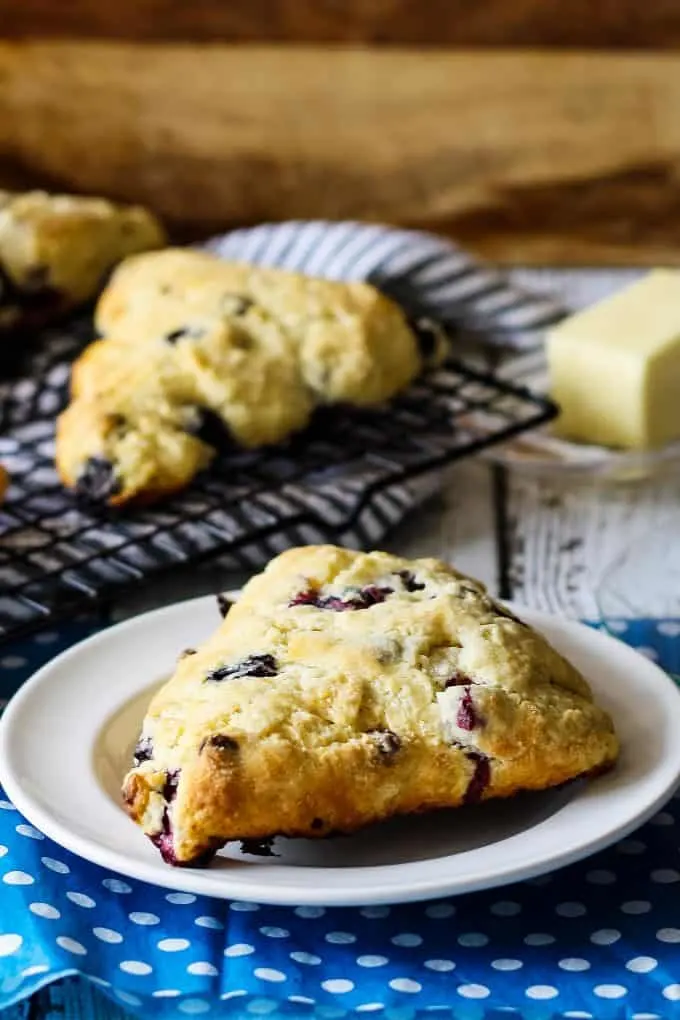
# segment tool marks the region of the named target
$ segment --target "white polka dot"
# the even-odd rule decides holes
[[[657,940],[666,943],[680,943],[680,929],[672,927],[660,928],[656,933]]]
[[[626,855],[636,855],[644,853],[647,849],[647,845],[639,839],[626,839],[616,844],[616,849],[617,851]]]
[[[5,957],[13,954],[23,945],[23,936],[16,934],[2,934],[0,937],[0,957]]]
[[[254,971],[254,975],[259,979],[265,981],[278,983],[286,980],[286,975],[282,972],[278,970],[270,968],[256,968]]]
[[[464,947],[475,948],[479,948],[487,945],[489,940],[485,934],[473,932],[471,933],[465,933],[459,936],[457,940],[460,945]]]
[[[332,994],[344,994],[354,990],[354,984],[352,981],[345,979],[331,979],[323,982],[321,986],[324,990]]]
[[[57,945],[64,950],[75,955],[87,955],[87,949],[79,942],[67,936],[59,936],[56,940]]]
[[[51,631],[38,634],[33,637],[33,641],[38,644],[48,644],[56,642],[58,639],[58,634]]]
[[[254,903],[242,901],[235,901],[230,904],[230,910],[238,912],[254,912],[260,909],[259,905]]]
[[[490,906],[490,912],[499,917],[508,917],[515,916],[520,913],[522,908],[520,904],[512,901],[500,901]]]
[[[510,958],[501,958],[492,960],[491,965],[493,969],[504,972],[509,971],[514,971],[520,969],[523,965],[522,961]]]
[[[384,1009],[384,1003],[372,1002],[368,1003],[361,1004],[356,1007],[356,1012],[375,1012]]]
[[[159,989],[152,992],[152,996],[156,998],[174,998],[178,997],[182,994],[180,990],[176,989]]]
[[[650,901],[636,900],[624,902],[621,906],[622,912],[632,915],[638,915],[648,913],[651,909],[651,905]]]
[[[532,933],[524,937],[524,944],[531,946],[543,946],[553,944],[555,941],[555,937],[546,933]]]
[[[586,879],[589,883],[599,885],[609,885],[615,883],[617,879],[616,874],[610,870],[606,869],[594,869],[587,872]]]
[[[123,940],[123,936],[118,932],[112,929],[100,926],[93,928],[93,933],[97,939],[108,944],[120,944]]]
[[[195,998],[190,998],[179,1003],[177,1007],[178,1011],[188,1015],[196,1015],[205,1013],[210,1011],[211,1007],[210,1003],[206,1000]]]
[[[42,864],[52,872],[64,875],[70,873],[70,869],[68,865],[58,860],[48,857],[42,857],[41,860]]]
[[[660,884],[670,884],[680,881],[680,872],[674,869],[668,868],[656,869],[652,871],[650,877],[653,882]]]
[[[658,1014],[650,1013],[634,1013],[632,1016],[632,1020],[661,1020]]]
[[[581,972],[589,970],[591,966],[590,962],[581,958],[575,958],[568,957],[559,960],[558,965],[562,970],[569,972]]]
[[[190,964],[187,968],[187,973],[198,976],[217,976],[219,973],[218,969],[212,964],[206,961],[201,961]]]
[[[558,904],[555,908],[555,912],[560,916],[566,918],[576,918],[585,915],[587,912],[586,908],[581,902],[575,902],[569,901]]]
[[[0,858],[4,857],[8,852],[8,847],[4,845],[0,844]]]
[[[108,988],[111,987],[111,982],[91,974],[87,974],[80,972],[82,976],[92,983],[100,987]]]
[[[356,936],[351,933],[339,931],[335,931],[325,934],[325,941],[334,944],[340,945],[351,944],[356,941]]]
[[[232,999],[238,997],[242,997],[248,994],[246,990],[238,989],[240,990],[232,990],[228,992],[220,994],[220,999],[224,1001]]]
[[[38,841],[44,840],[44,835],[32,826],[23,823],[16,826],[16,832],[20,835]]]
[[[360,914],[364,917],[370,919],[381,919],[387,917],[390,913],[390,907],[382,905],[375,905],[373,906],[368,906],[360,909]]]
[[[96,901],[88,895],[77,892],[68,891],[66,894],[67,898],[73,903],[78,906],[85,909],[93,909],[96,905]]]
[[[617,984],[601,984],[594,987],[593,991],[596,996],[607,999],[616,999],[621,998],[627,994],[627,990],[624,986]]]
[[[247,1013],[248,1012],[255,1015],[266,1015],[273,1012],[277,1009],[277,1003],[269,999],[255,999],[246,1006]]]
[[[615,944],[621,937],[621,933],[614,929],[600,929],[591,934],[590,941],[595,944],[603,946]]]
[[[166,938],[161,940],[157,944],[157,948],[163,952],[167,952],[171,953],[183,951],[190,947],[190,940],[178,938]]]
[[[153,969],[150,965],[144,962],[135,960],[126,960],[119,963],[119,968],[126,973],[139,976],[146,976],[152,973]]]
[[[471,983],[472,984],[464,984],[457,987],[457,993],[465,998],[472,999],[480,999],[488,997],[490,993],[489,989],[484,985]]]
[[[114,893],[124,895],[132,892],[130,885],[123,881],[115,878],[106,878],[102,883],[105,888]]]
[[[680,999],[680,984],[671,984],[665,987],[662,992],[663,996],[667,999],[672,1001],[676,1001]]]
[[[283,928],[272,926],[264,926],[260,928],[260,932],[267,937],[279,939],[282,938],[287,938],[290,936],[290,932]]]
[[[241,943],[237,943],[227,947],[224,951],[225,957],[238,957],[252,954],[255,950],[253,945]]]
[[[448,903],[436,903],[428,906],[425,910],[426,916],[432,919],[447,919],[455,914],[455,905]]]
[[[666,811],[661,811],[650,820],[650,824],[663,827],[673,825],[675,822],[673,815]]]
[[[186,905],[194,903],[196,900],[196,896],[192,894],[180,892],[173,892],[165,895],[166,901],[174,905]]]
[[[118,1000],[127,1005],[134,1006],[139,1006],[142,1004],[142,1000],[136,996],[124,991],[114,990],[113,993]]]
[[[528,987],[525,991],[525,995],[530,998],[536,1000],[547,1000],[555,998],[559,995],[558,989],[550,985],[535,985]]]
[[[432,959],[425,961],[424,966],[428,969],[436,972],[445,973],[449,972],[455,969],[455,964],[453,961],[445,959]]]
[[[48,972],[50,967],[47,965],[35,965],[24,969],[21,973],[21,978],[27,978],[31,977]]]
[[[16,809],[12,803],[4,799],[0,799],[0,810],[12,811],[16,811]]]
[[[588,1012],[582,1011],[567,1011],[562,1015],[566,1018],[571,1018],[571,1020],[592,1020],[592,1014]]]
[[[404,933],[392,937],[390,941],[397,946],[407,948],[414,948],[421,945],[423,941],[422,937],[419,935],[411,933]]]
[[[25,666],[28,664],[28,660],[23,657],[15,655],[10,655],[3,657],[0,661],[0,665],[10,669],[20,668]]]
[[[22,886],[34,884],[35,880],[32,876],[27,873],[22,871],[15,870],[7,873],[3,876],[3,882],[8,885]]]
[[[129,918],[132,923],[142,926],[153,926],[160,923],[160,918],[156,915],[152,913],[135,911],[129,914]]]
[[[358,957],[356,962],[359,966],[367,968],[374,968],[386,965],[389,961],[387,957],[379,955],[366,954]]]
[[[320,957],[303,951],[295,951],[290,953],[290,958],[294,960],[295,962],[306,965],[317,965],[322,962]]]
[[[420,992],[422,988],[421,984],[414,980],[407,978],[395,978],[389,982],[389,987],[398,992],[413,994]]]
[[[647,956],[639,956],[629,960],[626,964],[626,968],[633,973],[647,973],[655,969],[658,965],[658,961],[654,958]]]
[[[222,930],[224,927],[223,923],[218,919],[212,916],[204,915],[206,916],[201,916],[195,919],[195,924],[200,927],[213,930]]]
[[[288,1001],[293,1003],[297,1003],[309,1005],[315,1005],[315,999],[306,996],[298,995],[288,995]]]
[[[315,919],[324,916],[326,911],[324,907],[310,906],[300,906],[295,908],[294,913],[301,918],[310,919]]]
[[[30,904],[29,908],[32,913],[38,916],[46,919],[55,920],[61,917],[61,912],[52,905],[42,902],[35,902]]]

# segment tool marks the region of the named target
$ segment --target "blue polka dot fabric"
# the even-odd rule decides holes
[[[538,1020],[556,1017],[647,1020],[680,1018],[680,799],[672,799],[646,826],[618,844],[578,865],[503,889],[419,904],[343,909],[268,907],[246,902],[223,902],[153,887],[103,871],[54,845],[24,819],[0,790],[0,1009],[63,976],[77,973],[130,1012],[157,1016],[306,1017],[330,1020],[373,1014],[392,1020],[410,1020],[428,1014],[483,1020],[513,1013]],[[680,628],[677,621],[636,621],[618,626],[621,637],[677,672]],[[5,653],[5,677],[20,657],[29,671],[45,653],[45,641]],[[79,635],[72,630],[59,636],[60,643]]]

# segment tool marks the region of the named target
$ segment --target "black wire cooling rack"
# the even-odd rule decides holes
[[[387,407],[370,411],[345,408],[320,412],[307,432],[274,449],[224,454],[184,492],[153,508],[114,513],[82,506],[60,485],[53,466],[55,414],[66,404],[70,360],[91,337],[91,322],[83,318],[48,333],[30,360],[30,374],[0,386],[0,458],[10,472],[12,484],[0,512],[0,641],[16,637],[59,619],[90,609],[163,572],[218,557],[231,567],[251,569],[288,545],[322,541],[370,546],[409,511],[423,492],[414,482],[451,463],[551,419],[556,411],[550,402],[453,360],[419,380]]]

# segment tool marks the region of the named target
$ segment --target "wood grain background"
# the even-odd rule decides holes
[[[39,185],[147,202],[165,216],[180,239],[242,223],[293,217],[347,217],[403,223],[447,233],[494,260],[513,263],[680,263],[680,53],[680,5],[671,1],[577,0],[559,5],[553,0],[300,0],[197,0],[189,5],[166,0],[122,0],[114,6],[91,0],[55,4],[48,0],[0,0],[0,184],[16,187]]]

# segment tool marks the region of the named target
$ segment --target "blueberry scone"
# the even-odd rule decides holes
[[[165,240],[161,225],[146,209],[135,206],[116,205],[104,199],[50,194],[40,191],[17,193],[0,190],[0,332],[43,324],[56,316],[93,298],[108,271],[125,256],[162,245]]]
[[[229,840],[264,840],[276,835],[315,837],[353,830],[395,815],[461,805],[549,787],[606,770],[617,758],[618,743],[610,717],[594,703],[587,681],[544,638],[493,600],[482,585],[434,558],[410,561],[378,551],[366,554],[329,546],[291,549],[249,582],[215,634],[201,647],[183,652],[174,675],[152,700],[122,793],[129,812],[172,865],[206,863],[217,849]]]
[[[62,481],[86,495],[116,505],[134,501],[148,502],[184,487],[224,443],[253,448],[276,443],[307,426],[316,406],[343,403],[369,407],[391,398],[420,372],[427,360],[438,360],[443,346],[435,331],[411,326],[398,306],[366,283],[338,283],[280,270],[226,262],[212,255],[189,250],[169,249],[128,259],[115,272],[97,307],[96,325],[103,338],[88,347],[72,371],[72,402],[58,423],[57,464]]]

